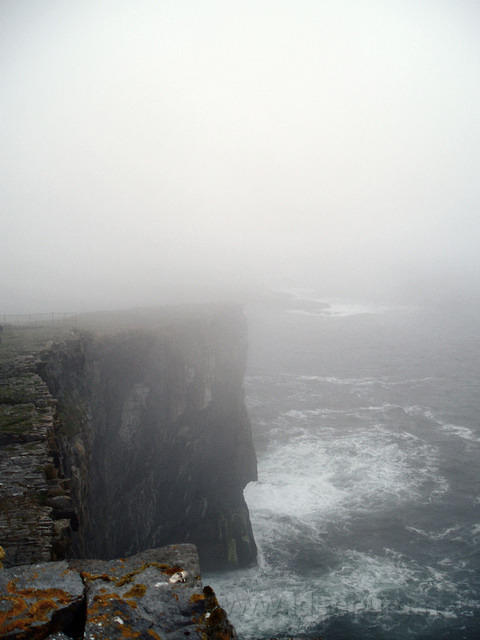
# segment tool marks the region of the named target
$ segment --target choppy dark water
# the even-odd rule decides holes
[[[250,484],[245,492],[260,553],[258,568],[224,574],[207,575],[242,638],[265,638],[304,634],[332,639],[480,639],[480,316],[465,309],[443,311],[337,306],[328,308],[300,297],[289,308],[255,309],[250,312],[251,356],[247,380],[247,395],[259,462],[259,482]]]

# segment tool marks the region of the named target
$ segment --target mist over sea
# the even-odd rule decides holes
[[[247,639],[300,635],[321,636],[326,640],[473,639],[480,637],[480,395],[480,321],[478,309],[458,308],[385,307],[318,299],[313,292],[297,292],[271,303],[249,308],[250,354],[246,390],[259,465],[259,479],[244,490],[259,550],[258,568],[203,576],[213,586],[241,637]]]

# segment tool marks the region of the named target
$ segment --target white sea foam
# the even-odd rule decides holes
[[[344,409],[321,408],[300,410],[296,409],[289,410],[280,415],[290,418],[303,420],[313,416],[325,416],[338,414],[342,414],[346,416],[351,416],[360,417],[365,413],[384,413],[390,409],[403,410],[399,405],[389,403],[385,403],[380,405],[372,405],[360,406],[352,408]]]
[[[444,609],[441,610],[423,607],[402,606],[399,612],[405,614],[409,615],[413,614],[434,617],[438,617],[455,619],[459,617],[455,612]]]
[[[343,554],[341,563],[329,571],[309,576],[307,584],[301,576],[270,567],[240,571],[233,574],[219,574],[207,576],[238,632],[245,638],[267,637],[305,633],[333,612],[357,614],[394,611],[404,613],[419,611],[428,611],[430,615],[456,615],[447,609],[438,610],[428,607],[428,597],[432,591],[452,593],[452,586],[443,572],[436,570],[425,570],[400,554],[387,550],[384,555],[374,555],[347,549]],[[400,603],[401,593],[408,590],[410,604]]]
[[[477,513],[480,497],[467,496],[473,519],[466,525],[462,493],[454,509],[448,509],[454,496],[442,472],[463,450],[475,453],[477,436],[467,417],[454,418],[455,412],[466,417],[472,400],[462,408],[462,394],[450,404],[455,386],[447,386],[448,365],[431,369],[438,377],[421,375],[430,371],[412,350],[408,352],[400,370],[387,361],[381,366],[343,368],[341,345],[340,356],[331,374],[319,357],[318,368],[309,367],[308,372],[330,374],[297,376],[290,372],[247,379],[255,401],[253,418],[263,438],[259,464],[259,482],[250,484],[245,493],[259,550],[259,568],[221,576],[211,580],[242,637],[256,638],[295,635],[310,631],[324,618],[343,613],[365,615],[369,623],[375,618],[387,638],[386,628],[405,616],[405,628],[423,618],[453,618],[479,609],[478,591],[468,583],[477,568],[472,555],[480,534]],[[311,299],[309,306],[298,299],[294,305],[301,313],[324,316],[332,311],[320,305],[326,301]],[[301,318],[298,327],[316,326]],[[385,551],[381,545],[396,547],[397,551]],[[367,325],[366,319],[359,319],[359,326]],[[325,321],[328,330],[336,323]],[[233,598],[234,610],[228,607]]]
[[[362,303],[330,298],[319,298],[313,290],[297,289],[283,291],[283,293],[287,293],[293,298],[294,304],[298,304],[300,308],[290,309],[289,312],[313,316],[330,317],[340,317],[355,316],[367,314],[378,314],[387,312],[392,307],[371,303]],[[309,309],[307,310],[301,308],[301,302],[308,304]],[[317,309],[311,309],[311,305],[318,305]]]
[[[462,439],[467,440],[473,442],[480,442],[480,438],[469,428],[461,425],[457,425],[448,423],[442,423],[441,426],[444,430]]]
[[[415,416],[421,416],[437,425],[441,429],[445,432],[457,437],[471,442],[480,443],[480,437],[471,428],[461,425],[457,425],[443,420],[429,408],[414,405],[405,408],[407,414]]]
[[[290,430],[288,442],[283,441],[271,442],[267,451],[259,462],[259,482],[249,484],[245,492],[245,496],[254,520],[256,512],[288,515],[296,517],[322,517],[335,510],[336,518],[353,510],[362,511],[379,508],[387,502],[419,499],[424,483],[433,483],[433,491],[445,491],[443,480],[438,473],[435,449],[410,434],[401,433],[393,434],[378,425],[365,429],[342,433],[322,430],[319,434],[313,434],[299,424],[296,417],[297,424]],[[285,429],[282,425],[278,431],[283,434]]]
[[[326,315],[334,317],[342,317],[369,314],[378,314],[387,312],[389,308],[381,305],[367,304],[360,304],[343,302],[341,301],[330,300],[326,302],[330,305],[325,311]]]
[[[432,382],[436,379],[431,376],[427,376],[415,378],[404,378],[400,379],[386,376],[376,377],[343,377],[327,376],[303,375],[301,376],[294,376],[299,380],[307,383],[312,382],[327,383],[345,386],[374,386],[386,389],[394,387],[417,385],[428,382]]]
[[[426,531],[422,529],[411,526],[405,526],[406,530],[410,531],[416,534],[427,538],[431,540],[441,540],[447,538],[452,538],[452,534],[453,534],[459,531],[460,527],[459,525],[455,525],[440,531]]]
[[[326,465],[328,453],[321,443],[302,434],[296,440],[294,445],[286,446],[281,444],[276,447],[270,447],[270,451],[259,464],[259,482],[249,484],[244,493],[254,518],[257,511],[263,511],[300,517],[333,507],[341,502],[345,493],[331,482],[332,468]]]

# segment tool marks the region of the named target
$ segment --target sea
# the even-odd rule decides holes
[[[244,488],[258,550],[257,567],[203,576],[212,586],[242,640],[297,637],[331,640],[479,640],[480,627],[480,311],[466,305],[422,306],[384,305],[324,299],[311,291],[295,290],[247,308],[250,336],[250,352],[245,387],[258,461],[258,480]]]

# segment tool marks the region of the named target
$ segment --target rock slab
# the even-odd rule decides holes
[[[33,638],[45,638],[49,633],[64,630],[75,634],[75,625],[82,613],[84,602],[84,585],[79,573],[68,566],[66,561],[19,566],[0,571],[0,638],[19,640]]]
[[[0,638],[8,640],[46,639],[53,640],[114,640],[122,638],[185,640],[223,640],[236,639],[236,634],[224,611],[219,605],[212,589],[202,585],[196,548],[188,544],[148,550],[128,558],[108,561],[96,560],[77,560],[68,562],[53,562],[15,567],[0,571]]]

